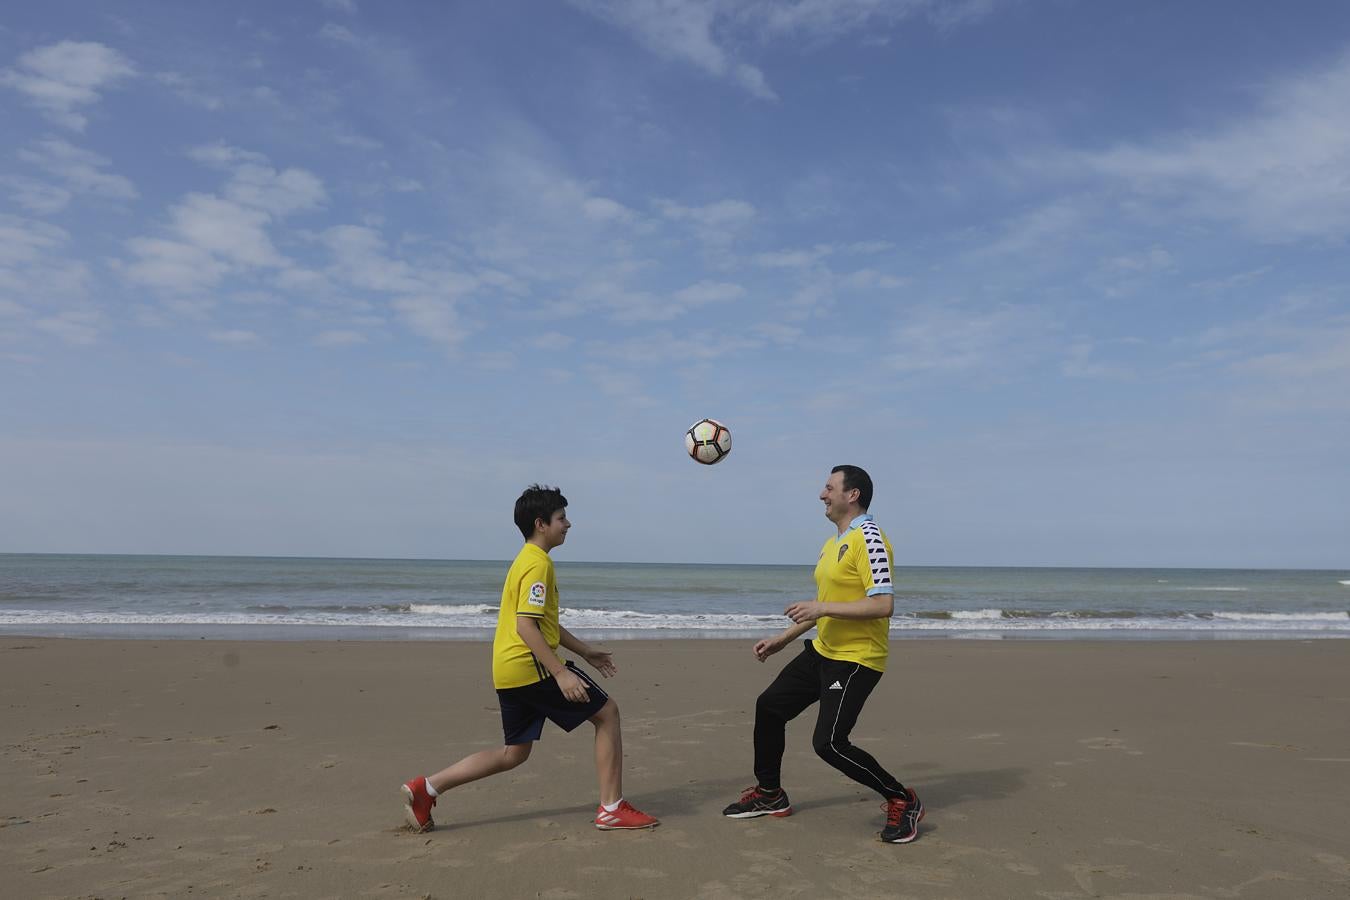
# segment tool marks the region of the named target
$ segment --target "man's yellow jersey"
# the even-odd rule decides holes
[[[889,541],[870,515],[864,514],[854,519],[844,534],[833,537],[825,542],[814,573],[818,591],[817,600],[823,603],[847,603],[882,594],[892,594],[891,563],[893,552]],[[860,620],[836,619],[827,615],[816,621],[817,635],[812,642],[816,651],[825,658],[859,663],[878,672],[884,672],[888,654],[889,618]]]
[[[559,603],[553,562],[548,553],[534,544],[526,543],[518,554],[508,572],[504,586],[493,647],[493,682],[496,689],[520,687],[541,681],[551,676],[520,637],[516,629],[516,616],[527,616],[538,620],[540,629],[549,646],[555,650],[559,643]]]

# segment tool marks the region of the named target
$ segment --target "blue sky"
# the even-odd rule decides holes
[[[52,0],[7,11],[0,35],[0,551],[507,558],[516,548],[509,506],[531,480],[562,485],[576,526],[560,559],[810,564],[829,527],[815,498],[831,465],[851,461],[874,473],[876,513],[904,564],[1333,567],[1350,566],[1350,9],[1342,3],[1084,2],[1069,0],[668,0],[463,3],[363,2],[85,4]],[[701,468],[683,457],[683,429],[705,415],[731,426],[736,448],[723,465]]]

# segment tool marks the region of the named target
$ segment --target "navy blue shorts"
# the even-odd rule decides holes
[[[594,716],[609,699],[604,690],[573,662],[568,661],[565,666],[586,683],[590,700],[579,703],[566,699],[552,676],[542,681],[520,687],[497,690],[506,745],[515,745],[530,743],[541,737],[545,719],[552,721],[566,732],[570,732]]]

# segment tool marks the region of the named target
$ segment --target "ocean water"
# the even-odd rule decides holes
[[[0,554],[0,633],[54,636],[273,639],[488,639],[492,633],[508,561],[466,561]],[[891,622],[892,637],[983,638],[1350,638],[1350,571],[908,567],[895,571],[896,610]],[[749,638],[771,634],[789,624],[781,612],[790,601],[814,597],[811,566],[580,563],[557,561],[564,627],[588,638]]]

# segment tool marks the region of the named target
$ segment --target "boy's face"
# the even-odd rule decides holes
[[[571,524],[566,515],[566,508],[555,511],[548,523],[541,519],[536,519],[536,533],[542,537],[543,541],[549,549],[562,545],[565,540],[567,531],[571,528]]]

